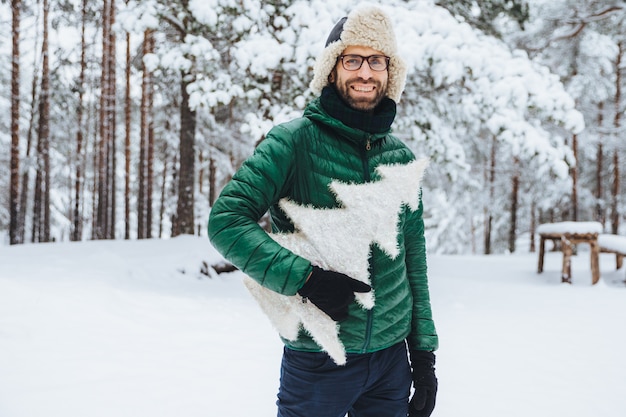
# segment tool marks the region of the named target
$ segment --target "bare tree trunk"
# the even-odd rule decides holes
[[[154,174],[154,127],[152,114],[153,102],[153,93],[152,84],[150,84],[149,99],[149,108],[150,114],[148,126],[148,142],[147,167],[146,218],[146,236],[148,239],[152,238],[153,212],[153,196]]]
[[[107,177],[108,171],[108,140],[110,128],[110,123],[108,111],[108,99],[110,78],[110,73],[108,67],[110,61],[108,57],[110,50],[109,44],[110,40],[110,0],[104,0],[102,12],[102,54],[100,112],[100,138],[97,151],[98,155],[97,171],[98,175],[97,200],[97,209],[95,227],[95,239],[105,239],[107,236],[107,219],[108,197]]]
[[[138,238],[142,239],[150,237],[151,233],[151,204],[152,198],[151,194],[152,188],[150,183],[152,182],[151,173],[151,161],[150,140],[152,125],[151,118],[152,98],[152,76],[144,63],[143,67],[142,82],[142,91],[140,117],[140,144],[139,167],[138,213]],[[143,57],[152,52],[153,44],[152,30],[146,30],[144,33],[143,50]]]
[[[509,235],[508,244],[510,253],[514,253],[516,249],[517,225],[517,213],[519,201],[519,185],[520,181],[519,166],[519,159],[516,157],[513,162],[513,175],[512,180],[511,203],[511,213]]]
[[[109,161],[108,190],[110,197],[107,209],[107,239],[115,239],[116,211],[117,170],[116,145],[116,91],[116,38],[115,31],[112,29],[115,22],[116,13],[115,0],[110,0],[109,22],[109,51],[108,56],[109,62],[108,67],[109,73],[108,114],[110,122],[110,128],[108,140],[110,144],[108,157]]]
[[[179,153],[175,151],[173,158],[172,166],[171,168],[172,172],[171,177],[171,188],[168,194],[172,200],[178,195],[178,186],[179,182],[178,178],[179,166],[178,157],[179,159]],[[170,216],[171,228],[172,228],[171,232],[173,236],[175,236],[176,220],[176,213],[172,213]]]
[[[167,167],[168,167],[167,158],[167,142],[164,142],[162,154],[162,158],[164,162],[163,165],[160,202],[159,215],[159,228],[158,237],[161,238],[163,231],[163,221],[165,210],[166,197],[167,185],[167,176],[168,172]]]
[[[491,254],[491,239],[493,219],[493,215],[491,207],[494,201],[495,195],[495,181],[496,159],[496,147],[497,141],[495,135],[493,138],[490,156],[488,172],[487,174],[489,190],[489,205],[485,205],[485,224],[484,247],[484,254]]]
[[[212,207],[216,199],[216,167],[215,160],[212,155],[209,158],[209,197],[208,195],[209,201],[209,205]]]
[[[536,202],[533,200],[531,204],[530,215],[530,244],[529,251],[533,254],[536,250],[535,237],[537,225],[536,206]]]
[[[604,157],[602,139],[600,136],[598,139],[596,163],[596,186],[595,193],[596,201],[595,220],[599,222],[604,226],[606,220],[604,204],[603,202],[604,198],[604,194],[602,177],[603,173]],[[603,102],[598,103],[598,113],[597,126],[601,127],[603,123]]]
[[[50,239],[50,207],[49,209],[50,197],[49,191],[50,184],[49,175],[50,171],[49,156],[49,84],[48,33],[48,15],[49,7],[48,0],[43,0],[43,13],[42,68],[41,91],[39,106],[38,141],[37,142],[37,173],[35,183],[35,190],[33,216],[33,234],[32,238],[33,242],[48,242]]]
[[[31,87],[31,102],[29,126],[27,134],[26,155],[26,161],[30,162],[32,145],[33,131],[35,123],[35,118],[37,103],[38,71],[34,71]],[[20,230],[21,234],[20,238],[22,242],[26,241],[25,233],[26,231],[26,217],[28,202],[30,175],[30,168],[28,167],[23,171],[20,198],[20,223],[24,227]],[[39,67],[35,62],[34,67],[35,68]]]
[[[578,221],[578,162],[578,139],[576,133],[572,137],[572,149],[574,156],[575,165],[570,169],[571,173],[572,181],[572,202],[571,200],[572,208],[572,221]]]
[[[193,76],[188,73],[182,73],[181,91],[182,99],[180,112],[181,118],[180,145],[180,159],[178,197],[177,211],[173,234],[174,236],[182,234],[194,234],[195,229],[194,224],[194,189],[195,183],[194,179],[195,163],[195,138],[196,116],[195,112],[189,108],[189,94],[186,87],[191,83]]]
[[[611,234],[618,234],[619,232],[620,216],[618,204],[619,197],[620,183],[620,170],[619,153],[617,147],[613,153],[613,175],[611,213]]]
[[[146,236],[146,211],[145,206],[146,184],[146,145],[147,119],[148,115],[147,106],[147,84],[148,71],[144,62],[143,66],[142,83],[142,92],[140,108],[140,129],[139,150],[138,173],[138,186],[137,209],[137,215],[138,223],[137,227],[138,239],[144,239]],[[147,32],[146,30],[143,45],[143,56],[147,53]]]
[[[147,179],[146,196],[146,238],[152,238],[153,212],[153,197],[154,175],[154,126],[153,109],[154,87],[154,82],[152,74],[150,74],[148,80],[148,94],[147,98],[148,102],[147,139],[147,167],[146,175]],[[151,31],[147,41],[149,54],[150,53],[154,52],[155,40],[152,32]]]
[[[11,142],[10,177],[10,244],[24,243],[20,239],[21,231],[19,230],[24,228],[24,223],[20,224],[19,211],[19,175],[20,167],[19,132],[19,118],[20,114],[19,110],[20,102],[20,68],[19,64],[20,58],[19,42],[20,36],[20,18],[21,0],[12,0],[11,4],[12,14],[12,55],[11,78]]]
[[[98,131],[99,133],[99,121],[97,117],[95,117],[95,113],[99,113],[99,109],[95,109],[94,112],[93,142],[92,149],[93,158],[92,163],[94,172],[93,176],[91,193],[92,197],[92,214],[91,237],[93,240],[101,238],[98,235],[99,230],[98,221],[98,194],[100,179],[99,171],[100,169],[99,162],[101,158],[99,147],[100,145]]]
[[[130,33],[126,32],[126,45],[125,92],[125,103],[124,107],[125,123],[125,140],[124,144],[125,162],[124,206],[124,225],[125,223],[124,239],[130,239],[130,173],[131,151],[131,96],[130,91],[131,85],[130,81],[131,71]]]
[[[81,194],[83,179],[83,175],[82,171],[83,161],[82,149],[83,145],[83,122],[84,102],[83,98],[85,85],[86,59],[86,39],[85,35],[87,14],[87,0],[83,0],[82,4],[81,43],[81,59],[79,79],[79,95],[77,107],[77,123],[76,146],[76,168],[75,166],[76,175],[74,187],[74,200],[73,227],[71,240],[79,242],[82,238],[82,217],[80,209],[82,200]]]
[[[611,192],[612,196],[611,207],[611,232],[614,234],[618,234],[619,230],[620,216],[619,209],[620,177],[619,148],[616,144],[613,154],[613,180]],[[624,110],[621,107],[621,94],[622,78],[621,74],[622,68],[622,56],[624,53],[624,42],[620,41],[618,44],[618,53],[615,66],[616,72],[616,89],[614,103],[615,108],[614,127],[616,132],[620,132],[621,124],[621,118]]]
[[[203,195],[204,191],[204,177],[205,173],[204,166],[204,154],[202,150],[200,150],[198,157],[199,170],[198,175],[198,188],[197,188],[200,195]]]
[[[95,235],[97,239],[115,239],[116,210],[116,95],[116,85],[115,81],[116,75],[116,38],[112,27],[115,21],[115,0],[103,0],[103,43],[100,109],[100,136],[98,168],[97,217]]]

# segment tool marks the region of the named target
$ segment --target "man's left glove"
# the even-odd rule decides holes
[[[414,393],[409,405],[409,417],[429,417],[434,410],[438,384],[435,374],[435,357],[434,353],[428,351],[410,350]]]
[[[349,305],[355,298],[354,292],[359,292],[363,293],[371,291],[371,286],[341,273],[332,271],[325,270],[314,265],[312,272],[308,279],[303,286],[298,292],[304,299],[308,299],[331,318],[335,321],[340,321],[345,320],[348,316],[348,309]]]

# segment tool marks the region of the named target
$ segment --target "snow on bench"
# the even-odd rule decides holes
[[[541,225],[537,227],[537,233],[541,235],[551,235],[574,234],[587,234],[602,233],[602,224],[598,222],[584,222],[564,221],[566,222],[549,223]]]
[[[626,236],[622,236],[609,234],[600,234],[598,237],[598,242],[601,252],[608,253],[614,253],[616,256],[616,269],[620,269],[623,264],[623,260],[626,255]]]
[[[598,237],[598,242],[600,247],[603,251],[612,252],[618,252],[626,256],[626,236],[613,235],[609,234],[600,234]]]

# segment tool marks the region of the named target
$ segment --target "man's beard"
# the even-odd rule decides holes
[[[358,78],[341,82],[341,80],[335,83],[336,89],[343,100],[353,109],[361,111],[371,111],[375,109],[385,96],[386,92],[386,83],[384,86],[378,81],[374,80],[370,80],[366,82]],[[376,95],[372,98],[362,97],[355,98],[350,95],[350,86],[352,83],[367,84],[372,84],[375,88]]]

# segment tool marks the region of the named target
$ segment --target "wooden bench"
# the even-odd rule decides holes
[[[598,243],[600,252],[605,253],[612,253],[616,255],[616,269],[622,268],[624,259],[626,256],[626,236],[622,236],[609,234],[600,234],[598,237]]]
[[[571,259],[576,245],[583,243],[590,244],[590,264],[592,275],[592,284],[596,284],[600,279],[599,256],[600,249],[598,243],[598,237],[602,229],[602,224],[595,222],[562,222],[560,223],[543,224],[537,229],[540,239],[538,266],[538,273],[543,272],[545,249],[545,240],[551,240],[554,242],[560,242],[561,250],[563,254],[561,279],[565,283],[571,283],[572,272],[571,271]]]

